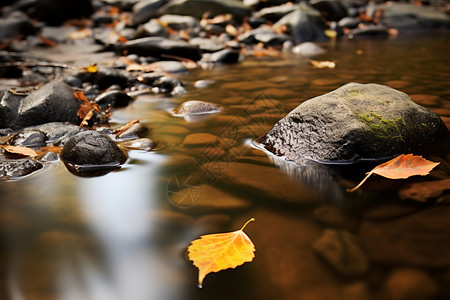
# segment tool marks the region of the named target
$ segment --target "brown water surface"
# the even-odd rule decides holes
[[[24,179],[0,183],[0,220],[1,232],[0,265],[1,299],[24,300],[62,299],[69,300],[235,299],[388,299],[399,271],[419,280],[419,290],[436,299],[450,298],[450,267],[447,257],[438,257],[441,252],[432,247],[441,237],[443,222],[431,231],[430,244],[422,246],[428,254],[437,251],[428,261],[401,256],[403,244],[392,244],[393,254],[361,248],[370,259],[370,268],[350,275],[335,269],[313,251],[313,246],[327,228],[349,231],[364,245],[366,233],[380,238],[372,243],[384,245],[383,234],[373,234],[374,222],[403,226],[411,214],[429,209],[421,204],[400,202],[396,190],[410,181],[370,179],[361,193],[347,194],[345,188],[362,178],[369,166],[354,167],[298,166],[287,164],[254,147],[253,141],[268,130],[280,118],[303,101],[328,92],[350,82],[386,84],[413,96],[414,100],[439,114],[449,127],[450,115],[450,45],[447,35],[424,35],[382,40],[338,41],[323,45],[329,50],[320,59],[337,61],[336,69],[314,69],[304,57],[286,54],[279,57],[248,58],[239,64],[207,70],[195,70],[179,79],[187,83],[188,94],[174,98],[149,95],[140,96],[129,107],[113,112],[112,121],[121,124],[137,118],[153,129],[148,136],[163,143],[163,148],[153,152],[131,151],[129,160],[121,170],[97,178],[83,178],[72,175],[59,161]],[[252,216],[257,219],[245,229],[257,248],[254,261],[236,269],[208,275],[201,290],[197,288],[197,271],[186,257],[186,246],[202,234],[236,230]],[[225,108],[222,113],[201,119],[187,119],[171,116],[169,110],[186,100],[197,99],[220,104]],[[450,149],[437,145],[431,159],[442,159],[442,167],[437,174],[411,181],[448,178]],[[214,80],[213,84],[205,88],[194,88],[194,82],[202,79]],[[398,231],[400,241],[410,228],[390,227]],[[190,137],[198,142],[192,144],[187,137],[197,132],[203,135]],[[441,208],[447,214],[448,201]]]

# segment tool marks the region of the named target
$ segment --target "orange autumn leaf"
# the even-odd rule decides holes
[[[359,188],[372,174],[376,174],[390,179],[405,179],[417,175],[421,175],[423,176],[428,175],[431,170],[439,164],[431,161],[429,161],[420,156],[416,156],[412,154],[402,155],[398,156],[391,160],[377,166],[369,172],[368,172],[366,177],[355,187],[351,189],[347,189],[348,192],[352,192]]]
[[[199,270],[198,282],[201,289],[203,281],[206,275],[212,272],[218,272],[230,268],[234,268],[243,264],[246,262],[251,262],[254,257],[255,246],[247,235],[242,231],[248,223],[256,219],[252,218],[244,224],[244,226],[239,230],[233,232],[204,235],[199,239],[192,241],[190,246],[188,248],[189,258]]]
[[[12,154],[17,154],[21,156],[29,157],[33,157],[38,155],[35,151],[27,147],[21,146],[12,146],[8,145],[6,146],[0,145],[7,153]]]
[[[82,91],[74,91],[74,96],[82,102],[78,111],[77,114],[82,120],[80,127],[81,127],[88,124],[87,121],[92,118],[94,110],[101,113],[101,109],[99,105],[95,103],[92,103],[87,99]]]

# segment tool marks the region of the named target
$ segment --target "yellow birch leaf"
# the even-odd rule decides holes
[[[251,262],[254,257],[255,246],[247,235],[242,231],[248,223],[256,219],[252,218],[244,224],[244,226],[239,230],[233,232],[204,235],[199,239],[192,241],[190,246],[188,248],[189,258],[199,270],[198,282],[201,289],[203,281],[206,275],[212,272],[218,272],[230,268],[234,268],[243,264],[246,262]]]

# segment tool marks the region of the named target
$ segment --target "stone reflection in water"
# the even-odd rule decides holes
[[[106,276],[97,275],[98,270],[91,270],[86,278],[93,277],[90,283],[91,299],[159,299],[163,296],[172,295],[176,289],[171,289],[164,280],[165,276],[160,275],[170,271],[167,262],[156,246],[152,246],[151,234],[154,230],[149,214],[157,205],[157,194],[156,177],[161,158],[157,155],[149,157],[147,153],[144,157],[138,153],[133,153],[132,158],[137,159],[141,157],[147,160],[151,160],[152,167],[146,168],[136,168],[130,164],[129,168],[135,168],[133,172],[115,172],[102,177],[86,179],[78,178],[79,198],[84,208],[89,225],[102,249],[102,254],[106,271]]]
[[[266,154],[278,168],[291,177],[296,179],[313,190],[321,196],[329,200],[340,202],[343,198],[343,190],[338,183],[339,177],[337,172],[336,172],[329,166],[306,160],[299,160],[295,162],[285,160],[270,153]]]

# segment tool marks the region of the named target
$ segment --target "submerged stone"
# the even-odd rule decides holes
[[[190,100],[184,102],[174,109],[173,112],[177,115],[183,116],[190,115],[209,114],[221,112],[222,108],[221,106],[216,104],[198,100]]]
[[[309,159],[316,161],[353,161],[361,159],[371,159],[382,158],[403,153],[410,153],[419,151],[424,147],[433,143],[448,133],[448,129],[438,115],[415,103],[404,93],[382,85],[349,83],[327,94],[306,101],[293,110],[285,117],[276,123],[272,129],[261,138],[261,143],[270,151],[289,160]]]
[[[14,159],[8,159],[1,155],[0,156],[0,179],[7,179],[21,177],[29,174],[42,168],[43,166],[41,163],[30,158]]]

